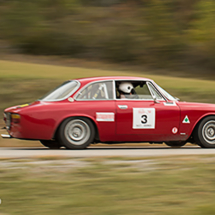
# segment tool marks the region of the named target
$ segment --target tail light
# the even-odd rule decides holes
[[[16,114],[12,113],[11,116],[11,122],[16,123],[20,123],[21,116],[18,114]]]

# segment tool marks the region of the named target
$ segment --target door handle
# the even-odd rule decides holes
[[[127,109],[129,107],[126,105],[119,105],[117,106],[121,109]]]

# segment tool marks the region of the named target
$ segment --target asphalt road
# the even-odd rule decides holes
[[[22,147],[18,148],[12,147],[14,148],[2,147],[0,149],[0,158],[27,158],[52,156],[67,157],[81,158],[90,157],[113,157],[111,156],[118,157],[143,157],[164,156],[187,155],[204,155],[215,154],[215,149],[203,149],[197,146],[184,146],[186,147],[176,149],[168,147],[140,146],[100,146],[92,146],[87,149],[83,150],[73,150],[59,149],[55,150],[49,149],[42,147]]]

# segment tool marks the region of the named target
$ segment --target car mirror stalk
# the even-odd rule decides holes
[[[155,98],[157,97],[153,96],[154,103],[159,103],[157,104],[161,103]]]

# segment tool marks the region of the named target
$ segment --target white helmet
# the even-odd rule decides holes
[[[119,90],[125,93],[131,93],[132,89],[133,89],[133,85],[129,82],[124,82],[119,85]]]

